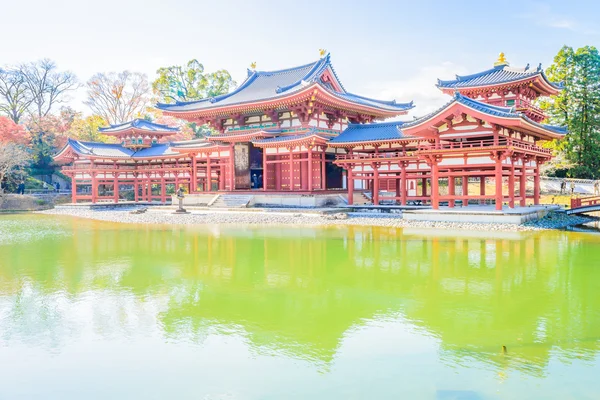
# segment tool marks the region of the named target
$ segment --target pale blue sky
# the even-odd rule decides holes
[[[318,48],[330,50],[336,71],[349,91],[368,96],[405,101],[414,100],[417,107],[414,114],[420,115],[443,103],[445,99],[434,87],[437,78],[450,79],[457,73],[472,73],[491,67],[499,52],[504,51],[512,66],[536,65],[540,62],[547,66],[562,45],[600,45],[600,5],[595,1],[400,1],[282,1],[259,0],[239,1],[147,0],[143,1],[111,0],[96,1],[52,0],[30,0],[3,4],[0,11],[3,15],[0,27],[0,64],[16,63],[47,57],[55,60],[61,69],[71,69],[83,82],[96,72],[120,71],[126,69],[147,73],[152,80],[157,67],[183,63],[192,58],[200,60],[208,70],[227,68],[239,83],[244,79],[248,65],[256,60],[258,70],[278,69],[311,62],[318,58]],[[78,100],[84,97],[83,89],[72,102],[78,109],[83,107]]]

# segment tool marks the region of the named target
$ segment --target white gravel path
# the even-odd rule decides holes
[[[415,221],[402,220],[401,216],[383,215],[374,215],[370,213],[352,213],[347,216],[341,214],[325,215],[310,213],[295,212],[261,211],[246,212],[240,211],[193,211],[188,214],[174,214],[172,210],[153,208],[142,214],[131,214],[129,209],[94,210],[69,208],[59,208],[40,212],[41,214],[64,215],[106,221],[125,223],[158,224],[181,224],[185,225],[204,224],[269,225],[317,226],[342,225],[376,226],[406,228],[458,229],[476,231],[531,231],[560,228],[570,225],[575,225],[587,222],[587,219],[579,217],[563,217],[531,223],[525,225],[474,223]]]

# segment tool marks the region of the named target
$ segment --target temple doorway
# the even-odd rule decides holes
[[[263,189],[263,167],[263,149],[256,147],[250,142],[249,154],[250,176],[250,189]]]
[[[326,154],[326,189],[343,189],[343,168],[333,163],[335,159],[335,154]]]

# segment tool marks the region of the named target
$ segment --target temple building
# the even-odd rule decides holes
[[[247,78],[236,90],[224,95],[192,102],[158,105],[164,114],[200,124],[208,124],[218,133],[208,138],[211,142],[227,144],[230,148],[233,173],[225,184],[226,190],[243,190],[260,188],[266,191],[300,191],[309,192],[343,188],[341,170],[335,163],[336,150],[327,146],[327,142],[345,129],[349,123],[366,123],[406,114],[413,107],[412,103],[400,103],[371,99],[348,92],[339,80],[327,54],[317,61],[303,66],[275,71],[263,71],[249,70]]]
[[[527,204],[526,182],[529,176],[534,180],[534,190],[529,197],[538,205],[540,166],[551,158],[551,152],[538,142],[562,138],[566,130],[543,124],[546,116],[535,104],[537,97],[558,94],[562,87],[549,81],[539,66],[535,69],[510,67],[503,54],[490,70],[446,81],[438,80],[437,88],[452,96],[451,100],[437,111],[412,121],[375,122],[405,115],[414,104],[372,99],[347,92],[336,74],[328,54],[323,54],[318,61],[298,67],[273,71],[248,70],[247,79],[231,93],[196,101],[157,105],[163,114],[199,124],[208,124],[215,133],[204,139],[174,142],[167,141],[178,129],[143,120],[102,128],[101,133],[116,137],[120,144],[91,143],[71,140],[55,158],[57,162],[67,164],[62,170],[73,178],[73,201],[156,201],[164,203],[177,186],[185,185],[191,194],[235,192],[318,196],[336,194],[352,205],[356,196],[369,199],[374,204],[431,204],[433,208],[493,201],[500,210],[505,202],[510,207]],[[132,189],[128,199],[121,189],[122,185]],[[478,183],[478,189],[467,190],[472,183]],[[486,185],[494,187],[489,194]]]

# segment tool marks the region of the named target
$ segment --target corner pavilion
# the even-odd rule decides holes
[[[500,210],[503,204],[526,206],[526,178],[534,178],[533,203],[539,205],[540,185],[540,166],[552,158],[551,151],[540,146],[540,142],[561,138],[567,133],[564,128],[544,124],[545,114],[534,104],[537,97],[559,94],[561,86],[548,80],[541,67],[512,68],[502,54],[493,67],[485,71],[437,83],[438,88],[451,96],[450,101],[435,112],[409,122],[375,122],[404,115],[413,107],[413,103],[378,100],[350,93],[342,84],[327,54],[315,62],[298,67],[274,71],[249,70],[246,80],[231,93],[195,101],[156,105],[164,114],[199,124],[208,124],[216,133],[204,139],[173,142],[167,141],[178,129],[142,120],[137,120],[100,129],[101,133],[117,138],[119,145],[71,140],[55,157],[56,162],[64,164],[63,172],[73,178],[72,201],[152,201],[164,203],[177,186],[185,185],[190,193],[246,193],[307,195],[342,194],[350,205],[364,193],[375,205],[382,202],[406,205],[410,202],[428,203],[436,210],[441,203],[453,207],[458,203],[493,201]],[[468,188],[474,182],[479,184],[478,194],[469,193]],[[490,194],[486,190],[486,183],[495,185]],[[509,183],[507,190],[503,190],[502,181]]]

